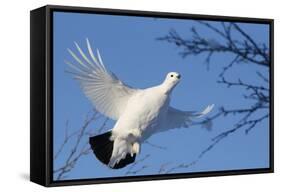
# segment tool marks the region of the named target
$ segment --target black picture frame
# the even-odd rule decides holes
[[[31,181],[41,185],[50,187],[54,186],[75,185],[105,183],[154,180],[186,178],[233,175],[266,173],[274,173],[274,131],[273,126],[274,116],[273,79],[274,69],[273,65],[274,61],[274,23],[273,19],[248,18],[242,17],[234,17],[207,15],[203,15],[176,13],[142,11],[128,10],[106,9],[82,7],[59,6],[53,5],[49,5],[30,11],[30,43],[31,47],[30,52],[31,78],[30,107],[30,179]],[[55,11],[104,14],[111,15],[140,16],[145,17],[171,18],[200,20],[202,19],[212,21],[230,21],[250,23],[262,23],[270,25],[270,116],[270,153],[270,167],[261,169],[251,169],[227,171],[218,171],[194,173],[184,173],[164,175],[116,177],[109,178],[89,179],[54,181],[52,173],[53,165],[52,159],[53,149],[52,127],[53,117],[53,101],[52,97],[53,93],[53,49],[53,38],[52,34],[53,28],[53,12]]]

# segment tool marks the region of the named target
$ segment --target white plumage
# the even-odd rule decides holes
[[[87,54],[75,43],[79,56],[68,48],[68,51],[75,60],[75,64],[66,61],[69,66],[74,70],[70,71],[79,82],[83,91],[87,97],[93,104],[98,111],[108,117],[117,121],[112,130],[106,133],[96,136],[90,138],[90,144],[97,158],[102,162],[112,168],[120,168],[124,167],[128,164],[134,162],[136,155],[140,153],[141,143],[147,139],[153,134],[175,128],[188,127],[194,118],[203,117],[211,111],[214,105],[210,105],[204,110],[198,113],[176,109],[170,106],[170,96],[173,90],[180,80],[180,75],[175,72],[168,73],[164,81],[159,85],[145,89],[138,89],[132,88],[125,84],[113,73],[107,69],[103,63],[101,56],[97,49],[96,57],[88,40],[86,38],[87,48]]]

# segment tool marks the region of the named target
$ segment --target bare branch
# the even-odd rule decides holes
[[[158,169],[158,174],[165,173],[167,170],[168,165],[172,163],[170,162],[165,163],[161,164],[159,170]]]
[[[236,55],[234,58],[227,66],[223,67],[223,69],[221,73],[220,72],[219,77],[224,77],[225,73],[230,69],[231,69],[236,62],[237,62],[240,57],[239,55]]]
[[[68,153],[65,160],[62,165],[58,168],[53,169],[53,174],[56,174],[56,179],[59,180],[66,178],[68,178],[66,174],[70,172],[76,165],[79,159],[83,156],[88,155],[91,151],[91,150],[88,143],[88,137],[93,135],[94,134],[89,131],[90,127],[89,125],[98,119],[101,118],[100,114],[95,110],[92,112],[87,114],[85,120],[82,125],[80,129],[70,134],[68,134],[69,125],[69,121],[66,122],[65,135],[64,139],[62,143],[59,147],[54,157],[54,160],[58,159],[59,155],[60,157],[63,151],[65,155],[66,154]],[[99,133],[106,127],[106,124],[108,120],[107,117],[103,122],[102,124],[96,132]],[[66,148],[66,144],[70,142],[73,142],[73,145],[69,147],[71,148]]]
[[[147,160],[147,159],[152,155],[148,154],[146,155],[142,158],[134,162],[128,169],[125,173],[125,175],[135,175],[147,168],[150,166],[147,165],[141,165],[141,167],[140,168],[136,168],[137,166]]]
[[[268,68],[270,65],[270,58],[268,48],[265,44],[259,44],[244,30],[237,24],[232,22],[220,22],[221,26],[215,25],[210,22],[199,21],[200,24],[218,35],[211,38],[201,36],[195,27],[190,28],[192,33],[191,37],[185,38],[178,34],[176,30],[172,29],[167,35],[157,39],[174,44],[181,49],[180,55],[184,58],[191,55],[196,56],[206,54],[205,62],[209,65],[212,57],[217,53],[218,57],[220,53],[230,53],[235,55],[228,65],[222,67],[222,70],[219,74],[219,79],[217,83],[224,85],[228,88],[240,88],[242,93],[242,99],[254,101],[243,107],[239,106],[233,109],[227,109],[223,106],[219,108],[216,114],[199,122],[195,122],[191,125],[204,125],[210,121],[212,122],[221,117],[232,116],[238,115],[241,118],[234,124],[232,128],[222,132],[212,139],[210,144],[199,154],[197,158],[189,163],[182,163],[168,169],[166,169],[166,174],[182,168],[188,168],[196,164],[201,158],[215,147],[221,141],[239,130],[244,130],[246,135],[247,134],[260,123],[269,117],[269,107],[270,103],[269,90],[269,80],[265,74],[268,73]],[[226,72],[228,71],[234,66],[241,63],[242,64],[264,66],[256,73],[257,77],[261,81],[254,84],[247,83],[240,79],[238,74],[236,82],[226,80]],[[241,36],[238,38],[233,36],[234,31]],[[220,41],[214,39],[220,39]]]
[[[258,72],[256,72],[256,73],[264,82],[269,83],[268,77],[267,79],[262,73]]]
[[[244,31],[235,23],[230,23],[222,22],[221,24],[223,31],[206,22],[199,21],[199,23],[213,31],[225,39],[225,42],[219,42],[213,39],[207,39],[199,34],[197,30],[193,26],[191,29],[192,34],[192,38],[186,39],[182,38],[174,29],[171,29],[168,35],[156,39],[160,40],[175,44],[177,46],[183,49],[179,54],[184,58],[187,56],[191,55],[208,54],[205,60],[208,64],[212,56],[216,53],[228,52],[234,54],[235,56],[239,56],[239,61],[238,59],[234,62],[238,63],[243,61],[245,63],[250,62],[262,66],[269,67],[269,61],[268,48],[264,45],[259,45]],[[233,28],[240,33],[244,37],[238,40],[234,40],[231,32]]]
[[[256,42],[241,28],[235,23],[233,23],[233,25],[237,31],[238,31],[252,44],[255,49],[255,50],[259,55],[263,56],[263,57],[265,61],[265,63],[269,63],[269,56],[265,51],[264,52],[262,48],[258,46]]]
[[[154,144],[148,141],[144,141],[144,144],[147,144],[151,146],[152,147],[163,150],[167,150],[167,147],[162,146]]]

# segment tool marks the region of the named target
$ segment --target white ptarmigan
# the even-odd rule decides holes
[[[99,112],[116,121],[113,129],[100,135],[94,136],[89,138],[89,142],[94,153],[101,162],[113,169],[117,169],[122,168],[135,161],[136,155],[140,153],[141,144],[153,134],[175,128],[188,127],[193,118],[202,117],[211,111],[214,105],[209,105],[201,112],[182,111],[174,108],[169,105],[172,91],[179,82],[181,77],[179,73],[173,72],[168,73],[164,81],[159,85],[144,89],[135,89],[125,84],[113,73],[104,66],[102,59],[98,50],[95,57],[88,39],[86,39],[87,49],[88,53],[86,55],[75,41],[75,45],[80,56],[68,49],[76,64],[66,61],[67,64],[72,68],[71,72],[76,80],[78,80],[85,94]]]

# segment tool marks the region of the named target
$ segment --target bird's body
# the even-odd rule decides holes
[[[78,65],[67,62],[74,70],[73,75],[80,83],[82,89],[86,95],[96,108],[100,112],[116,121],[115,125],[110,131],[100,135],[90,137],[90,143],[94,153],[99,160],[110,167],[115,169],[122,168],[135,161],[136,155],[140,153],[141,144],[152,135],[157,133],[175,128],[184,127],[188,127],[192,119],[204,116],[212,110],[213,105],[209,106],[202,112],[197,113],[188,111],[181,111],[170,106],[171,93],[180,80],[180,75],[175,72],[168,73],[164,81],[159,85],[145,89],[134,89],[126,85],[118,79],[116,75],[106,69],[103,63],[99,52],[97,52],[98,58],[95,57],[87,39],[87,47],[91,59],[90,60],[75,42],[76,47],[80,54],[81,58],[70,50],[69,51],[72,56],[76,61]]]
[[[170,96],[163,91],[163,87],[159,86],[148,88],[149,89],[140,90],[128,100],[128,104],[122,115],[118,120],[115,125],[113,129],[113,136],[116,131],[118,135],[123,134],[127,137],[131,133],[137,140],[142,141],[148,138],[152,134],[154,130],[158,129],[160,126],[160,122],[165,119],[166,112],[169,106]]]

